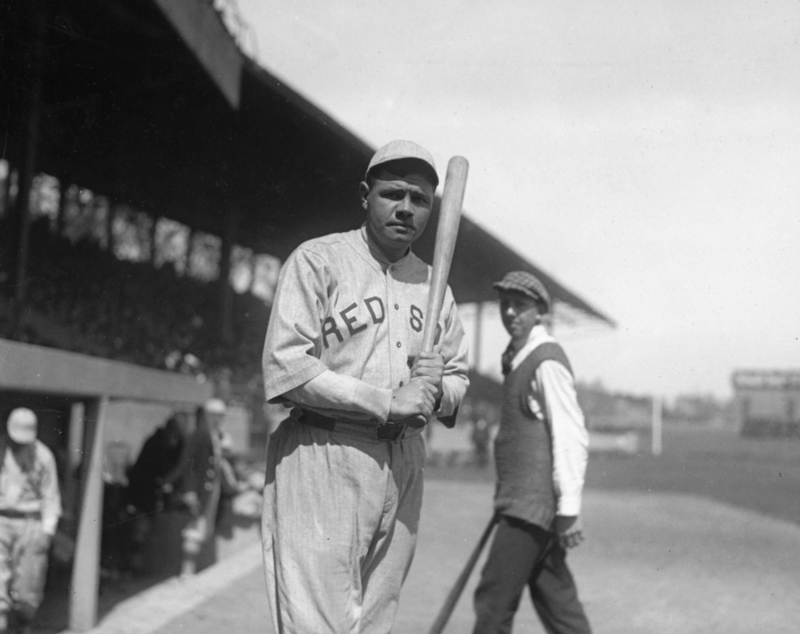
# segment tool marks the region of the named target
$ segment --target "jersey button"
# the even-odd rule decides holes
[[[402,344],[401,343],[399,340],[396,345],[397,345],[398,348],[400,348]]]
[[[394,306],[395,309],[398,310],[399,310],[400,307],[398,303],[395,303]]]
[[[403,387],[404,386],[404,382],[402,381],[400,381],[399,384],[400,387]]]

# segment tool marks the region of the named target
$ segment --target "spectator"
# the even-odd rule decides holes
[[[176,412],[146,440],[135,463],[128,470],[127,504],[133,519],[130,560],[131,567],[135,570],[141,568],[142,550],[152,527],[154,514],[163,509],[163,486],[165,476],[178,465],[184,447],[188,424],[186,412]]]
[[[192,576],[196,571],[198,555],[206,543],[213,538],[222,484],[221,467],[222,456],[221,443],[221,425],[226,412],[226,407],[223,401],[217,398],[208,400],[197,412],[197,424],[177,467],[164,478],[164,485],[168,491],[174,488],[190,515],[190,520],[182,533],[182,543],[183,559],[181,569],[181,577]]]

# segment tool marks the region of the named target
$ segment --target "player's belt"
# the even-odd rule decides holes
[[[356,432],[378,440],[389,441],[395,441],[403,438],[407,427],[404,423],[396,422],[378,423],[377,425],[360,421],[345,421],[326,416],[309,410],[302,410],[301,414],[297,420],[310,426],[330,431],[343,431]]]
[[[0,509],[0,517],[4,517],[18,519],[41,519],[41,511],[21,511],[13,509]]]

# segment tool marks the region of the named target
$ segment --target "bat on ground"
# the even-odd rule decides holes
[[[441,634],[454,610],[481,553],[493,530],[499,519],[499,515],[494,515],[489,522],[463,569],[447,597],[446,600],[428,634]]]
[[[441,201],[432,266],[432,271],[426,318],[423,331],[422,352],[433,352],[438,322],[442,307],[456,242],[461,217],[463,201],[469,166],[467,159],[460,156],[454,156],[449,160]],[[424,426],[428,421],[421,415],[410,425],[416,427]]]

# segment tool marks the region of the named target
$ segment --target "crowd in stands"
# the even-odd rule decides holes
[[[129,362],[149,367],[195,374],[211,374],[225,370],[235,381],[246,382],[260,372],[260,356],[270,308],[260,299],[249,293],[234,294],[232,343],[223,343],[219,324],[220,300],[217,284],[178,274],[171,263],[155,268],[150,263],[121,260],[92,240],[72,241],[54,233],[44,217],[31,224],[25,320],[14,330],[8,311],[0,310],[0,337]],[[12,296],[11,281],[0,275],[0,295]]]

